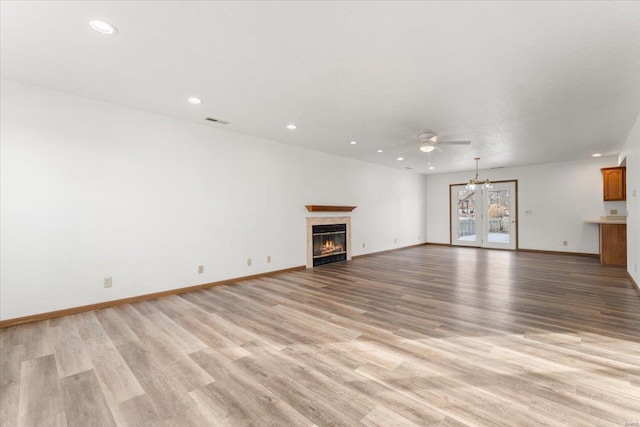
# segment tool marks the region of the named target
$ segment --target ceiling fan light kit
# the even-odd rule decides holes
[[[427,152],[426,153],[433,151],[435,149],[435,145],[433,145],[426,143],[422,143],[422,144],[419,149],[423,152]]]
[[[478,179],[478,163],[480,159],[479,157],[474,158],[474,159],[476,163],[476,169],[475,178],[470,179],[468,184],[466,185],[466,189],[469,190],[475,190],[477,186],[482,186],[483,189],[488,189],[493,188],[493,187],[489,179],[482,180]]]

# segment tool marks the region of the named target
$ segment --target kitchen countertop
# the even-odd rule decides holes
[[[627,223],[626,218],[614,219],[610,219],[602,217],[603,218],[595,219],[589,219],[584,221],[585,223],[604,224],[625,224]]]

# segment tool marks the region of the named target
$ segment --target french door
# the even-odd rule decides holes
[[[453,245],[516,250],[517,226],[516,220],[517,208],[517,190],[516,181],[505,181],[503,182],[494,182],[490,188],[483,188],[477,185],[475,189],[467,189],[465,185],[450,185],[451,215],[451,241]]]

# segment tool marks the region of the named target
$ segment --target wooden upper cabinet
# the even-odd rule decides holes
[[[626,167],[613,167],[611,168],[603,168],[601,169],[603,176],[603,197],[604,201],[621,201],[626,200]]]

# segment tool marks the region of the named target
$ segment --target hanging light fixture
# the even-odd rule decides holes
[[[475,190],[477,186],[481,185],[483,189],[494,188],[489,180],[489,179],[482,180],[478,179],[478,161],[481,159],[478,157],[474,158],[474,159],[476,163],[476,171],[475,178],[469,180],[469,182],[466,186],[467,191],[468,190]]]

